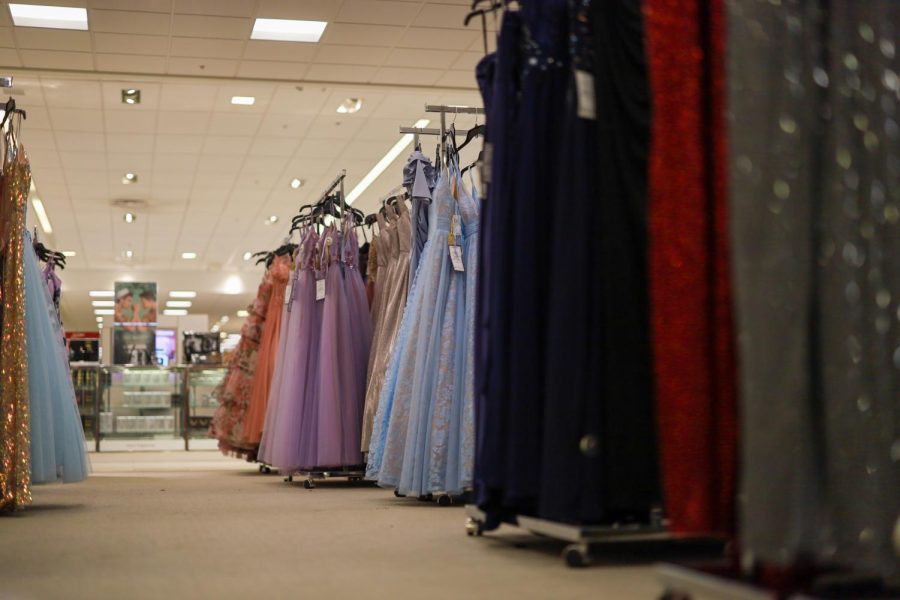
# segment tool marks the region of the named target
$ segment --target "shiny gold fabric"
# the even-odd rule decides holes
[[[0,297],[3,311],[0,329],[0,441],[0,511],[9,511],[22,508],[31,502],[30,479],[30,445],[28,379],[26,356],[24,266],[23,253],[26,202],[31,182],[30,167],[24,149],[18,147],[13,134],[7,134],[9,149],[4,162],[2,182],[0,186],[0,222],[0,228],[4,235],[2,251],[2,275],[0,279]]]

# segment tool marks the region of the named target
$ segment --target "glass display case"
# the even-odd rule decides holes
[[[76,401],[86,440],[93,443],[96,448],[99,443],[99,407],[103,370],[99,364],[80,363],[74,363],[70,365]]]
[[[174,367],[140,367],[106,366],[103,370],[103,382],[101,394],[99,419],[100,447],[108,440],[170,440],[185,437],[185,449],[187,449],[184,427],[184,379],[185,369]]]
[[[204,366],[196,365],[187,368],[188,412],[186,425],[187,437],[192,438],[208,438],[208,431],[215,410],[218,406],[216,395],[217,386],[222,382],[227,371],[226,367],[220,366]]]

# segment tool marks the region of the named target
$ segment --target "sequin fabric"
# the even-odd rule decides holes
[[[5,243],[2,249],[2,274],[0,278],[0,295],[3,307],[0,358],[0,442],[0,511],[9,511],[23,508],[31,502],[30,479],[30,435],[28,387],[28,373],[26,355],[25,287],[23,252],[26,204],[31,182],[30,166],[24,149],[17,145],[14,135],[10,132],[7,136],[8,146],[3,169],[3,180],[0,186],[0,202],[2,206],[2,227]]]

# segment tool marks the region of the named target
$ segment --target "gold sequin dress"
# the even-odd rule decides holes
[[[27,157],[11,130],[6,139],[7,143],[0,186],[0,298],[3,313],[0,319],[0,443],[0,511],[9,511],[23,508],[31,502],[30,479],[30,438],[28,380],[26,353],[25,291],[23,252],[26,204],[31,182],[31,173]]]

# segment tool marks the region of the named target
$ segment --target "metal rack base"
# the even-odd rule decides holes
[[[365,466],[358,466],[329,469],[297,470],[285,476],[284,482],[293,482],[295,475],[305,478],[304,481],[304,489],[315,489],[317,480],[322,480],[334,478],[345,478],[350,482],[359,482],[364,481],[365,475]]]

